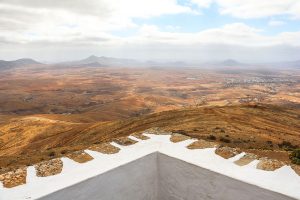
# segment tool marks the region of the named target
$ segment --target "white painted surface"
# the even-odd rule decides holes
[[[0,200],[10,200],[35,199],[59,190],[100,174],[117,167],[125,164],[152,153],[158,151],[171,157],[174,157],[224,175],[273,191],[278,192],[300,200],[300,177],[290,167],[286,166],[272,172],[255,169],[258,161],[254,161],[248,165],[241,167],[234,164],[233,161],[238,159],[242,154],[227,160],[215,154],[215,148],[190,150],[185,147],[195,140],[188,140],[178,143],[173,143],[169,141],[170,136],[166,135],[156,135],[144,134],[152,138],[148,140],[139,140],[134,138],[140,142],[130,146],[122,146],[112,143],[115,146],[122,148],[120,152],[116,154],[108,155],[88,150],[85,151],[95,159],[86,163],[82,164],[77,163],[67,158],[62,158],[64,166],[62,173],[54,176],[46,177],[36,177],[34,167],[28,167],[27,184],[8,189],[0,186]]]
[[[261,188],[257,186],[246,183],[211,171],[203,168],[175,158],[167,156],[161,153],[157,153],[158,157],[158,184],[157,200],[230,200],[294,200],[293,198]],[[50,200],[56,200],[55,198]]]
[[[272,200],[293,200],[295,199],[249,184],[240,181],[211,171],[189,163],[172,157],[167,156],[159,152],[155,152],[133,161],[125,165],[118,167],[99,175],[43,197],[39,200],[102,200],[200,200],[251,200],[255,199]]]
[[[52,193],[38,200],[157,200],[157,184],[157,176],[158,172],[157,165],[157,153],[153,153],[116,168],[79,183],[63,189],[57,192]]]

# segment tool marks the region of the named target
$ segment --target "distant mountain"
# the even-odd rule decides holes
[[[296,60],[294,61],[286,61],[280,62],[266,63],[262,64],[262,65],[278,69],[286,68],[287,69],[300,69],[300,60]]]
[[[224,66],[234,67],[235,66],[242,66],[246,64],[242,63],[241,63],[235,60],[231,59],[226,59],[228,60],[224,60],[223,62],[218,63],[219,65]]]
[[[83,60],[67,62],[61,63],[61,64],[65,65],[80,66],[92,66],[96,67],[97,66],[101,67],[110,66],[137,66],[142,64],[142,63],[136,60],[132,59],[127,59],[117,58],[107,57],[103,56],[99,57],[92,55],[87,58],[83,59]]]
[[[98,62],[90,62],[92,63],[82,64],[78,66],[80,67],[84,66],[83,67],[85,66],[90,67],[106,67],[104,65]]]
[[[24,59],[20,59],[12,61],[8,61],[0,60],[0,69],[6,69],[18,67],[33,65],[38,65],[43,63],[40,63],[32,59],[26,58],[22,58]]]
[[[283,66],[286,67],[296,68],[300,69],[300,60],[295,60],[297,61],[294,61],[282,63]]]

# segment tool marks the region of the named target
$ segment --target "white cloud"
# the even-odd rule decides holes
[[[261,35],[262,30],[251,27],[246,25],[242,23],[234,23],[225,25],[219,28],[208,29],[195,33],[171,32],[161,31],[157,26],[153,25],[145,25],[140,28],[139,35],[128,38],[126,38],[126,41],[142,43],[143,42],[148,44],[156,42],[166,44],[179,44],[183,45],[200,44],[224,44],[250,46],[261,46],[272,45],[277,44],[282,42],[278,38],[268,37]]]
[[[189,5],[179,5],[176,0],[91,0],[87,1],[75,0],[45,0],[41,1],[33,0],[0,0],[0,52],[1,56],[17,55],[21,58],[27,54],[37,56],[50,54],[54,57],[61,57],[64,51],[70,57],[78,58],[80,54],[100,53],[105,55],[136,58],[141,57],[162,58],[171,59],[173,56],[186,59],[191,58],[196,59],[198,54],[206,55],[210,53],[219,57],[230,56],[229,52],[236,52],[236,57],[251,56],[257,58],[262,55],[260,49],[265,49],[270,52],[276,52],[276,60],[284,56],[291,58],[293,50],[299,52],[300,40],[300,32],[286,32],[273,36],[265,36],[264,31],[241,23],[232,23],[220,27],[212,28],[193,33],[186,32],[175,24],[164,27],[165,32],[155,25],[138,25],[134,23],[134,19],[141,18],[148,18],[166,15],[185,13],[196,14]],[[213,1],[219,5],[221,13],[243,18],[254,18],[285,14],[291,17],[299,17],[299,1],[289,0],[190,0],[202,8],[209,7]],[[114,31],[125,31],[129,29],[138,30],[136,35],[125,37],[113,35]],[[279,25],[279,21],[272,20],[269,25]],[[255,50],[261,53],[256,55]],[[282,53],[285,49],[287,53]]]
[[[68,10],[66,11],[82,15],[89,15],[101,17],[101,18],[114,17],[116,16],[129,18],[134,17],[145,17],[158,16],[164,14],[174,14],[191,11],[189,7],[182,6],[178,4],[176,0],[166,0],[162,1],[158,0],[142,0],[144,1],[136,0],[91,0],[87,1],[77,0],[45,0],[41,1],[37,0],[2,0],[1,3],[4,4],[15,6],[25,7],[37,9],[62,10]]]
[[[268,25],[271,26],[281,26],[285,24],[285,22],[284,21],[276,20],[272,20],[270,21],[269,21]]]
[[[174,0],[141,0],[91,0],[87,1],[73,0],[42,0],[44,1],[28,0],[24,1],[20,0],[0,1],[0,25],[1,29],[0,36],[12,42],[19,42],[23,43],[30,42],[46,41],[59,42],[77,40],[82,40],[85,38],[101,38],[106,37],[111,38],[107,32],[138,27],[133,21],[134,18],[146,18],[168,14],[189,13],[193,13],[190,7],[180,5]]]
[[[300,46],[300,31],[296,32],[283,32],[279,34],[280,35],[274,37],[274,41],[275,40],[281,41],[281,44],[284,44],[292,46]]]
[[[174,25],[176,26],[172,25],[168,25],[164,27],[169,31],[177,31],[181,29],[183,27],[179,26]]]
[[[191,2],[199,6],[200,7],[204,7],[205,8],[209,7],[214,0],[191,0]]]
[[[221,14],[225,14],[233,16],[239,18],[258,18],[274,16],[279,15],[287,15],[293,18],[300,18],[300,0],[189,0],[193,3],[197,4],[201,8],[205,8],[209,7],[212,3],[216,3],[219,7],[219,11]]]
[[[218,5],[220,6],[220,10],[221,14],[228,14],[240,18],[257,18],[273,16],[280,15],[288,15],[294,18],[300,18],[300,0],[215,0]]]
[[[125,56],[138,58],[159,59],[166,59],[205,60],[214,59],[219,60],[228,58],[232,58],[253,61],[262,61],[266,62],[298,59],[298,52],[300,48],[300,32],[286,32],[273,36],[265,36],[263,31],[246,25],[241,23],[232,23],[219,28],[208,29],[195,33],[170,32],[162,31],[155,25],[146,25],[141,27],[138,35],[120,40],[119,49],[125,49],[126,53],[121,55]],[[131,53],[132,56],[127,55]]]

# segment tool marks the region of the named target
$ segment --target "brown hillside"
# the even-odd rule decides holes
[[[283,149],[300,147],[300,110],[290,110],[275,106],[264,105],[254,106],[249,105],[247,106],[234,106],[191,108],[168,111],[132,118],[126,120],[111,122],[85,123],[75,123],[38,117],[26,117],[13,119],[7,123],[0,125],[0,153],[0,166],[3,167],[30,164],[55,157],[59,157],[70,152],[85,149],[94,144],[110,141],[117,137],[126,136],[135,132],[140,132],[154,127],[158,127],[167,131],[178,132],[196,138],[215,141],[226,146],[238,147],[244,150],[260,154],[261,153],[284,160],[288,160],[288,153]]]

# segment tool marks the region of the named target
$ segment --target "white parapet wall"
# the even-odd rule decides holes
[[[300,199],[300,177],[288,166],[284,166],[274,171],[265,171],[256,169],[257,159],[245,166],[239,166],[233,163],[244,155],[244,152],[229,159],[225,159],[215,154],[215,148],[189,150],[185,147],[195,141],[191,139],[176,143],[170,142],[170,135],[160,135],[144,134],[151,138],[147,140],[141,140],[131,137],[139,142],[130,146],[123,146],[113,143],[111,144],[121,149],[118,153],[110,155],[88,150],[84,150],[95,159],[82,164],[77,163],[68,158],[62,158],[63,164],[63,169],[61,173],[53,176],[43,177],[37,177],[35,170],[32,166],[27,169],[27,179],[26,184],[11,188],[0,187],[0,200],[57,199],[72,200],[70,199],[107,200],[119,199],[126,200],[152,200],[175,200],[228,199],[263,199],[267,200],[296,199]]]
[[[231,200],[250,200],[254,199],[273,200],[287,200],[294,199],[289,197],[249,184],[228,177],[200,167],[166,155],[156,152],[105,173],[89,179],[46,196],[39,200],[74,200],[141,200]]]

